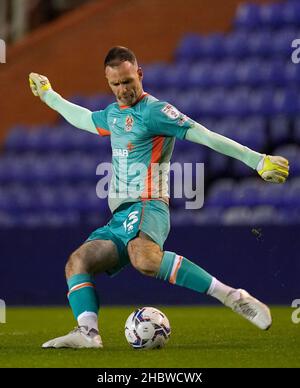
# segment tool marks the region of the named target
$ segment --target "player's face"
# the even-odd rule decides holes
[[[124,61],[118,66],[113,67],[107,66],[105,69],[105,74],[108,81],[110,87],[116,98],[119,105],[126,105],[128,106],[133,105],[143,92],[142,86],[142,82],[143,74],[141,68],[138,67],[137,64],[133,64],[128,61]]]

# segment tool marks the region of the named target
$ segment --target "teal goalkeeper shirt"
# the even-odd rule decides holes
[[[98,111],[92,113],[92,119],[100,135],[105,136],[110,135],[112,151],[112,175],[109,193],[109,206],[112,212],[125,202],[133,202],[145,199],[156,199],[169,202],[168,178],[170,167],[170,161],[174,146],[175,138],[184,139],[187,130],[193,126],[194,122],[167,102],[162,102],[145,92],[133,106],[120,106],[116,103],[110,104],[106,109]]]

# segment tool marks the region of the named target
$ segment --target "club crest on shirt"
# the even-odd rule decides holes
[[[165,114],[165,115],[171,119],[175,120],[175,119],[179,118],[180,114],[180,113],[175,107],[170,104],[166,104],[161,110],[161,112]]]
[[[126,117],[125,122],[125,131],[129,132],[130,131],[132,130],[134,121],[132,115],[131,117],[130,115]]]

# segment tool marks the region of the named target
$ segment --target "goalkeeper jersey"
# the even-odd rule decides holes
[[[169,202],[168,178],[170,167],[170,161],[176,138],[184,139],[187,130],[195,123],[169,103],[161,101],[144,92],[137,102],[131,106],[121,106],[117,103],[110,104],[106,109],[98,111],[92,113],[92,119],[98,131],[101,136],[110,136],[112,152],[112,174],[109,192],[109,207],[113,213],[122,203],[133,202],[149,199],[156,199]]]

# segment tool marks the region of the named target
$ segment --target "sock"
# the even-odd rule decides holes
[[[206,293],[211,285],[213,277],[203,269],[182,256],[180,256],[172,252],[165,251],[164,253],[159,271],[156,277],[163,280],[168,281],[172,284],[174,284],[188,288],[196,291],[202,293]]]
[[[80,326],[84,326],[88,327],[88,330],[93,329],[97,331],[98,331],[98,317],[96,313],[86,311],[82,313],[77,317],[78,325]]]
[[[215,278],[214,279],[213,277],[212,282],[207,292],[207,294],[213,297],[214,297],[223,303],[225,303],[224,302],[226,298],[229,293],[235,290],[235,289],[226,285],[219,281]]]
[[[69,289],[68,297],[71,308],[75,318],[78,320],[78,324],[84,326],[88,326],[88,329],[97,327],[96,328],[98,331],[98,326],[96,323],[96,317],[98,316],[99,304],[98,296],[95,289],[95,285],[92,276],[88,274],[77,274],[69,278],[67,282]]]

